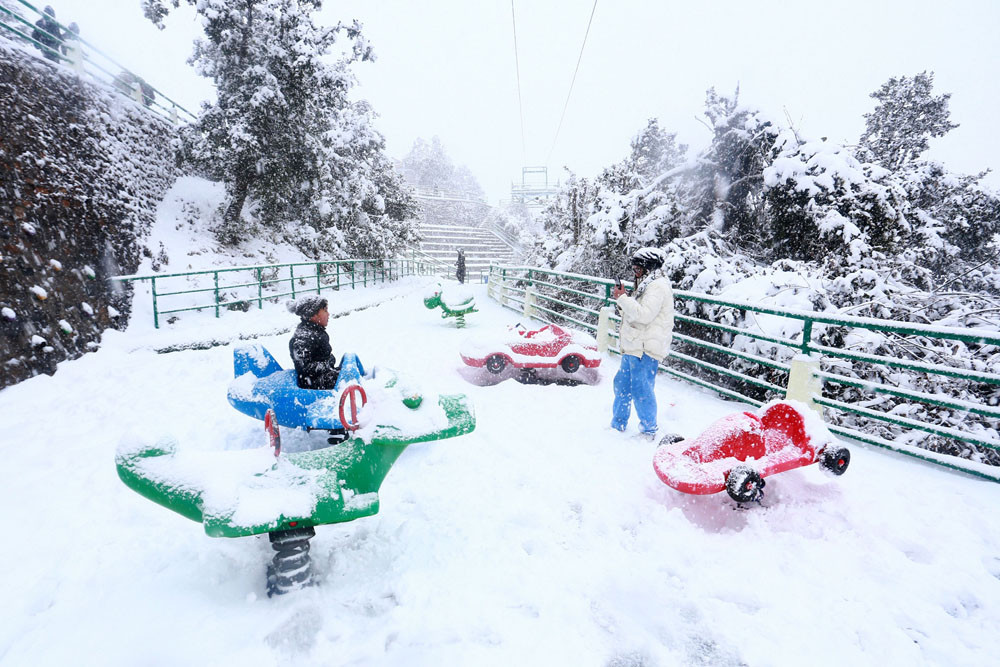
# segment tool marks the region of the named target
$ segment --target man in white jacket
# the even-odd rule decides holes
[[[670,283],[662,269],[666,256],[662,248],[644,247],[636,251],[631,258],[635,281],[635,290],[629,296],[621,286],[615,287],[612,293],[622,317],[619,342],[622,355],[620,368],[614,380],[615,393],[611,426],[620,431],[625,431],[634,403],[641,433],[653,439],[657,430],[657,407],[654,385],[659,363],[669,353],[673,324],[673,297]]]

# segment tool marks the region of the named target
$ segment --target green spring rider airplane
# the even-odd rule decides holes
[[[355,354],[345,355],[336,387],[332,390],[298,389],[293,370],[283,370],[261,345],[234,349],[235,378],[229,386],[228,399],[240,411],[263,421],[271,444],[251,449],[208,451],[179,448],[174,440],[123,442],[116,453],[117,472],[121,480],[140,495],[201,524],[211,537],[238,537],[268,533],[275,554],[268,568],[267,595],[280,594],[311,584],[312,575],[308,540],[315,535],[314,526],[345,522],[378,513],[380,486],[396,460],[410,444],[460,436],[474,430],[476,422],[473,410],[465,395],[431,395],[423,393],[390,369],[375,368],[367,374]],[[309,444],[311,451],[282,452],[279,426],[296,429],[296,441]],[[320,431],[318,436],[301,431]]]

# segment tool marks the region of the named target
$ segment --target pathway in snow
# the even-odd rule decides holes
[[[331,308],[348,311],[387,297],[386,303],[334,319],[329,328],[336,352],[355,350],[365,362],[405,370],[439,393],[466,392],[476,406],[478,429],[466,437],[413,446],[401,457],[381,488],[381,514],[348,524],[319,527],[311,546],[320,586],[272,600],[264,596],[264,566],[271,553],[266,538],[208,539],[202,527],[145,500],[125,487],[115,476],[113,450],[126,434],[174,435],[183,446],[217,450],[265,444],[261,424],[234,411],[224,397],[233,370],[231,346],[157,354],[156,346],[255,335],[285,365],[288,336],[267,334],[295,323],[280,306],[219,318],[191,316],[159,333],[139,319],[127,333],[108,332],[101,351],[61,365],[55,377],[39,377],[1,391],[0,493],[8,535],[0,560],[7,582],[0,620],[0,664],[477,665],[785,665],[992,664],[1000,650],[1000,524],[996,511],[1000,486],[888,453],[852,445],[852,466],[842,478],[825,477],[815,466],[769,477],[763,507],[737,512],[727,495],[684,496],[663,485],[652,471],[653,444],[608,430],[614,358],[606,359],[597,386],[521,385],[511,380],[480,387],[464,380],[457,351],[463,339],[520,321],[476,288],[481,310],[463,331],[422,305],[426,279],[411,279],[388,287],[334,296]],[[718,417],[741,407],[662,376],[658,383],[661,429],[694,434]]]

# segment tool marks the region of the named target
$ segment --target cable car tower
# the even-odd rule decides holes
[[[547,203],[549,199],[557,195],[559,191],[559,182],[549,182],[546,166],[535,166],[531,167],[522,167],[521,183],[513,182],[511,186],[511,203],[519,204],[529,208],[541,208]]]

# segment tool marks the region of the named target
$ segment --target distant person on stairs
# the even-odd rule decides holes
[[[456,264],[456,277],[459,282],[464,284],[466,275],[466,270],[465,253],[463,249],[458,249],[458,256]]]
[[[316,295],[309,295],[289,303],[288,309],[302,319],[289,342],[289,350],[297,375],[298,387],[308,389],[333,389],[339,376],[326,328],[329,320],[328,303],[326,299]]]

